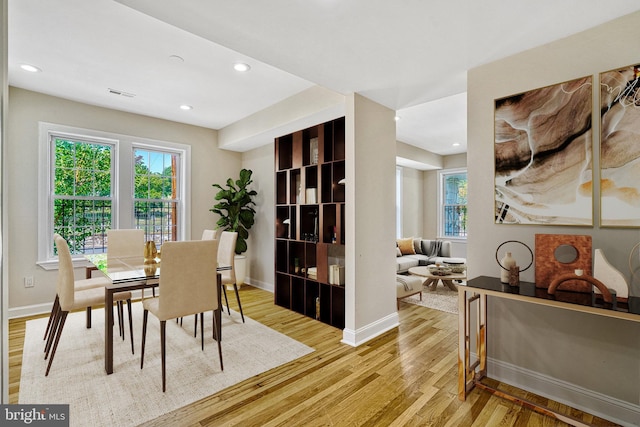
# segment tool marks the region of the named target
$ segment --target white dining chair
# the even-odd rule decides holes
[[[215,311],[219,309],[219,286],[211,286],[217,282],[217,269],[215,263],[209,261],[217,258],[218,241],[214,240],[196,241],[164,242],[162,252],[162,271],[160,276],[159,297],[144,299],[143,323],[141,357],[141,370],[144,365],[144,359],[148,313],[151,312],[160,322],[161,359],[162,369],[162,390],[166,392],[166,326],[167,320],[200,313],[201,345],[204,351],[203,313],[207,311]],[[223,370],[221,338],[216,336],[221,370]],[[216,317],[214,312],[214,336],[218,329],[216,323]]]
[[[45,348],[45,360],[49,358],[45,376],[48,376],[62,333],[68,313],[75,310],[104,304],[105,296],[104,286],[101,288],[77,289],[73,264],[67,241],[61,236],[55,233],[54,239],[58,254],[59,262],[59,267],[56,285],[56,295],[59,302],[52,321]],[[114,301],[121,301],[126,300],[129,312],[130,330],[132,330],[131,301],[131,292],[121,292],[114,295]]]

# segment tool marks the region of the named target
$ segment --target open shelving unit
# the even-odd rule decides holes
[[[276,138],[275,143],[275,276],[274,299],[276,304],[342,329],[345,322],[344,254],[345,248],[345,123],[344,118],[340,118]]]

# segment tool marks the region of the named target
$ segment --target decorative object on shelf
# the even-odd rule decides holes
[[[288,218],[283,221],[283,224],[287,226],[287,238],[290,239],[291,239],[291,226],[290,228],[291,222],[289,218]]]
[[[343,178],[339,180],[338,183],[340,185],[346,185],[346,181],[345,178]]]
[[[511,286],[519,286],[520,282],[519,277],[520,273],[530,268],[534,260],[534,254],[530,247],[522,242],[514,240],[509,240],[502,243],[497,247],[495,255],[496,260],[501,269],[500,279],[502,283],[507,283]],[[515,243],[524,246],[529,252],[531,257],[531,261],[526,267],[521,270],[516,261],[512,256],[512,252],[506,252],[505,256],[501,260],[498,258],[500,249],[507,243]]]
[[[313,165],[318,164],[318,137],[315,137],[310,139],[310,164]]]
[[[635,64],[600,73],[600,162],[600,226],[605,227],[640,227],[640,210],[636,198],[640,190],[636,165],[640,156],[636,150],[638,131],[634,124],[638,121],[640,110],[638,106],[638,91],[640,84],[640,64]]]
[[[606,285],[610,289],[614,290],[618,299],[622,298],[627,299],[629,294],[629,287],[627,282],[622,273],[611,265],[606,258],[602,249],[595,249],[594,254],[594,268],[593,277]],[[598,293],[599,289],[596,288],[595,292]]]
[[[248,186],[253,182],[251,178],[253,172],[248,169],[242,169],[239,175],[239,179],[234,182],[231,178],[227,179],[225,188],[218,184],[212,184],[219,190],[215,197],[218,202],[209,210],[221,216],[217,222],[217,226],[225,231],[238,232],[235,251],[238,255],[244,253],[247,249],[247,244],[246,240],[249,236],[248,231],[254,224],[255,220],[255,203],[253,199],[258,193],[254,190],[249,190]]]
[[[337,242],[337,235],[336,228],[334,225],[332,228],[332,244],[336,244]]]
[[[340,265],[335,264],[333,265],[329,265],[329,282],[330,284],[343,286],[345,283],[345,267]]]
[[[316,204],[317,202],[317,189],[315,188],[308,188],[306,191],[306,204]]]
[[[320,320],[320,298],[318,295],[315,300],[315,318],[316,320]]]
[[[591,275],[592,269],[592,238],[588,235],[542,234],[535,234],[535,282],[537,288],[547,288],[554,279],[563,274],[573,274],[576,269],[582,269],[586,275]],[[591,285],[584,282],[585,281],[569,281],[563,285],[563,289],[581,292],[591,292]]]
[[[297,274],[300,272],[299,261],[299,259],[298,258],[294,258],[294,273]]]
[[[563,283],[567,281],[574,281],[578,280],[583,281],[588,283],[590,288],[594,286],[599,290],[603,297],[604,301],[609,303],[613,303],[613,296],[608,288],[600,281],[591,276],[586,275],[582,274],[569,273],[561,275],[553,280],[546,291],[553,296],[557,290],[567,290],[565,289],[557,289]]]
[[[144,254],[144,264],[156,264],[157,250],[156,246],[154,241],[150,240],[145,243]]]
[[[592,169],[592,76],[585,76],[577,79],[524,92],[495,100],[494,128],[495,188],[495,223],[511,224],[566,225],[571,226],[592,225],[593,199],[591,174],[584,172]]]

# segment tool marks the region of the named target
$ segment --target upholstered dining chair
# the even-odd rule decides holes
[[[159,297],[143,299],[143,322],[141,360],[141,369],[143,369],[148,315],[150,311],[160,322],[161,357],[162,373],[162,390],[166,392],[166,326],[167,320],[200,313],[201,341],[204,350],[203,312],[220,309],[219,305],[216,264],[210,261],[217,258],[218,240],[190,241],[164,242],[162,249],[162,272],[160,276]],[[221,369],[223,371],[221,340],[217,339],[218,350]],[[214,335],[217,328],[215,314],[214,317]]]
[[[107,231],[107,259],[112,257],[116,258],[135,257],[143,258],[144,248],[144,230],[140,229],[111,229]],[[123,317],[123,304],[121,299],[117,304],[119,317]],[[134,354],[134,347],[133,330],[130,329],[131,344],[132,354]],[[120,322],[120,336],[125,339],[123,324],[124,323]],[[144,299],[144,290],[141,290]],[[130,318],[130,326],[133,324]]]
[[[219,265],[231,265],[232,269],[222,271],[222,290],[224,294],[229,314],[230,314],[230,310],[228,300],[226,294],[226,285],[233,285],[243,324],[245,321],[239,294],[236,282],[235,267],[235,251],[238,232],[232,232],[224,231],[220,234],[217,260]]]
[[[49,358],[45,376],[48,376],[66,320],[68,313],[72,311],[103,304],[105,296],[104,285],[102,288],[76,289],[73,264],[67,241],[61,236],[55,233],[54,238],[58,253],[59,261],[59,267],[56,285],[56,291],[59,303],[52,322],[45,349],[45,360]],[[126,300],[129,312],[131,313],[131,292],[122,292],[114,295],[114,301]],[[131,319],[131,314],[129,314],[130,328],[132,328]]]

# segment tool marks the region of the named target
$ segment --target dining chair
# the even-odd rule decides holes
[[[54,238],[58,253],[59,263],[58,275],[56,285],[56,290],[58,302],[58,306],[54,314],[50,330],[45,348],[45,360],[49,358],[45,376],[48,376],[66,320],[68,313],[72,311],[103,304],[105,296],[104,287],[100,288],[76,289],[76,281],[74,275],[73,263],[67,242],[61,235],[55,233]],[[126,300],[129,312],[130,329],[132,329],[131,310],[131,292],[122,292],[114,295],[114,301]]]
[[[226,285],[233,285],[243,324],[245,321],[236,281],[235,268],[235,251],[238,232],[232,232],[224,231],[220,234],[217,261],[219,265],[229,265],[233,268],[229,270],[224,270],[221,272],[222,280],[222,288],[229,313],[230,315],[230,310],[228,300],[226,294]]]
[[[201,345],[204,351],[203,313],[211,310],[216,311],[220,309],[217,281],[217,269],[215,263],[210,261],[217,258],[218,240],[199,240],[195,241],[164,242],[162,249],[162,270],[159,281],[159,297],[143,299],[143,323],[141,357],[141,369],[143,369],[148,315],[150,311],[160,322],[161,359],[162,369],[162,390],[166,392],[166,326],[167,320],[200,313]],[[217,339],[218,349],[221,371],[223,367],[221,340]],[[214,312],[214,335],[217,330],[216,317]]]
[[[109,229],[107,232],[107,261],[110,258],[116,258],[143,257],[144,247],[144,230],[140,229]],[[119,317],[123,315],[123,304],[121,299],[117,304]],[[131,327],[130,332],[132,354],[134,354],[134,346],[133,331]],[[125,339],[123,323],[120,321],[120,336]],[[144,298],[143,289],[142,292],[142,298]],[[130,318],[130,326],[132,326],[132,322]],[[115,299],[117,294],[113,294]]]

